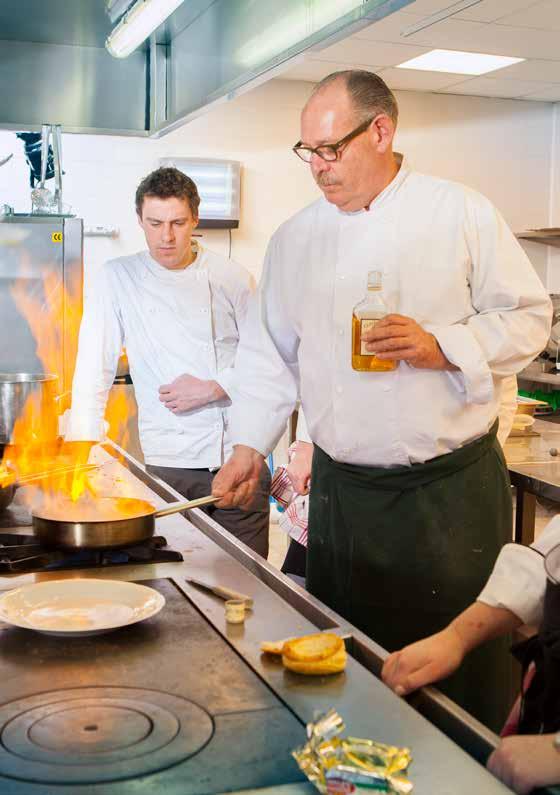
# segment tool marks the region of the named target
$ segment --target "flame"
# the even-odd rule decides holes
[[[60,504],[61,499],[92,502],[99,496],[97,473],[85,469],[91,449],[91,443],[67,443],[61,447],[58,435],[59,417],[70,404],[70,393],[60,394],[61,382],[59,378],[48,382],[45,388],[49,395],[49,401],[43,401],[39,393],[30,395],[15,422],[11,445],[6,447],[0,465],[0,486],[7,481],[8,473],[15,473],[15,478],[20,479],[41,472],[51,473],[37,485],[41,492],[41,506]],[[37,270],[31,271],[29,264],[22,262],[21,273],[30,277],[17,280],[11,290],[16,306],[27,321],[36,343],[36,352],[45,374],[59,374],[60,362],[64,361],[66,383],[71,383],[74,362],[68,361],[69,353],[64,346],[70,338],[76,347],[82,311],[81,277],[65,286],[57,274],[45,268],[40,271],[40,289],[30,289],[30,285],[37,284]],[[120,389],[111,394],[105,417],[109,427],[108,436],[126,448],[129,441],[129,420],[136,412],[135,402],[128,397],[129,390]],[[118,483],[112,483],[115,492],[122,491]],[[65,469],[64,473],[57,472],[61,467]]]

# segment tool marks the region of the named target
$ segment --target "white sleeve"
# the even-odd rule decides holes
[[[249,300],[256,290],[256,284],[253,276],[246,270],[232,261],[229,264],[231,268],[231,277],[228,283],[228,298],[234,310],[235,319],[239,334],[241,337],[241,330],[246,321]],[[235,365],[219,371],[215,380],[224,390],[230,398],[235,376]]]
[[[302,409],[300,404],[298,414],[298,418],[296,430],[296,441],[300,441],[309,443],[313,443],[309,433],[306,420]]]
[[[507,544],[502,548],[491,575],[478,600],[491,606],[507,608],[520,618],[524,623],[538,625],[542,618],[544,596],[546,585],[546,575],[543,556],[560,542],[560,516],[556,516],[547,526],[536,541],[529,547],[518,544]]]
[[[500,384],[500,403],[498,411],[499,425],[497,436],[500,443],[503,447],[512,428],[517,408],[517,402],[518,386],[516,376],[511,376],[502,380]]]
[[[476,312],[463,323],[451,326],[430,328],[447,359],[459,368],[459,372],[448,372],[449,377],[460,391],[464,393],[467,403],[487,403],[493,396],[493,377],[498,379],[517,374],[545,347],[550,332],[551,312],[550,299],[526,255],[502,217],[489,201],[480,195],[469,192],[466,198],[465,235],[471,258],[470,286],[473,306]]]
[[[266,456],[273,450],[285,430],[287,421],[295,406],[299,392],[297,355],[299,340],[289,316],[290,291],[282,279],[282,259],[278,256],[276,240],[274,236],[268,246],[262,280],[255,296],[250,299],[246,321],[242,328],[236,359],[230,423],[233,444],[248,445]]]
[[[84,311],[80,328],[78,351],[72,386],[72,403],[65,435],[66,441],[99,441],[105,437],[103,422],[108,394],[114,379],[123,342],[123,332],[115,297],[113,293],[107,271],[110,266],[106,265],[102,268],[94,279],[90,290],[86,295],[84,301]]]

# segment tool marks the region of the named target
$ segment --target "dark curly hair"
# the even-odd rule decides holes
[[[141,217],[144,198],[148,196],[154,196],[161,199],[174,198],[185,199],[188,203],[193,217],[197,219],[200,197],[196,185],[192,179],[175,167],[161,167],[146,176],[140,183],[136,191],[135,198],[136,212]]]

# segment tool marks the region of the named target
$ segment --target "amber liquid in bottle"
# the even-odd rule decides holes
[[[354,306],[352,320],[352,368],[358,371],[373,372],[385,372],[395,370],[398,363],[394,360],[378,359],[376,355],[366,349],[366,343],[361,338],[362,334],[373,327],[380,320],[388,314],[387,307],[383,298],[382,289],[382,274],[378,271],[370,271],[368,275],[367,292],[365,298]]]

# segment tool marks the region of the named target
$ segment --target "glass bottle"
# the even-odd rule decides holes
[[[352,326],[352,368],[358,371],[377,372],[384,372],[394,370],[398,363],[394,360],[386,360],[378,359],[376,355],[366,349],[366,342],[361,339],[363,333],[375,326],[377,322],[388,314],[388,309],[384,300],[382,290],[382,273],[378,271],[369,271],[367,281],[367,291],[365,297],[353,307]]]

